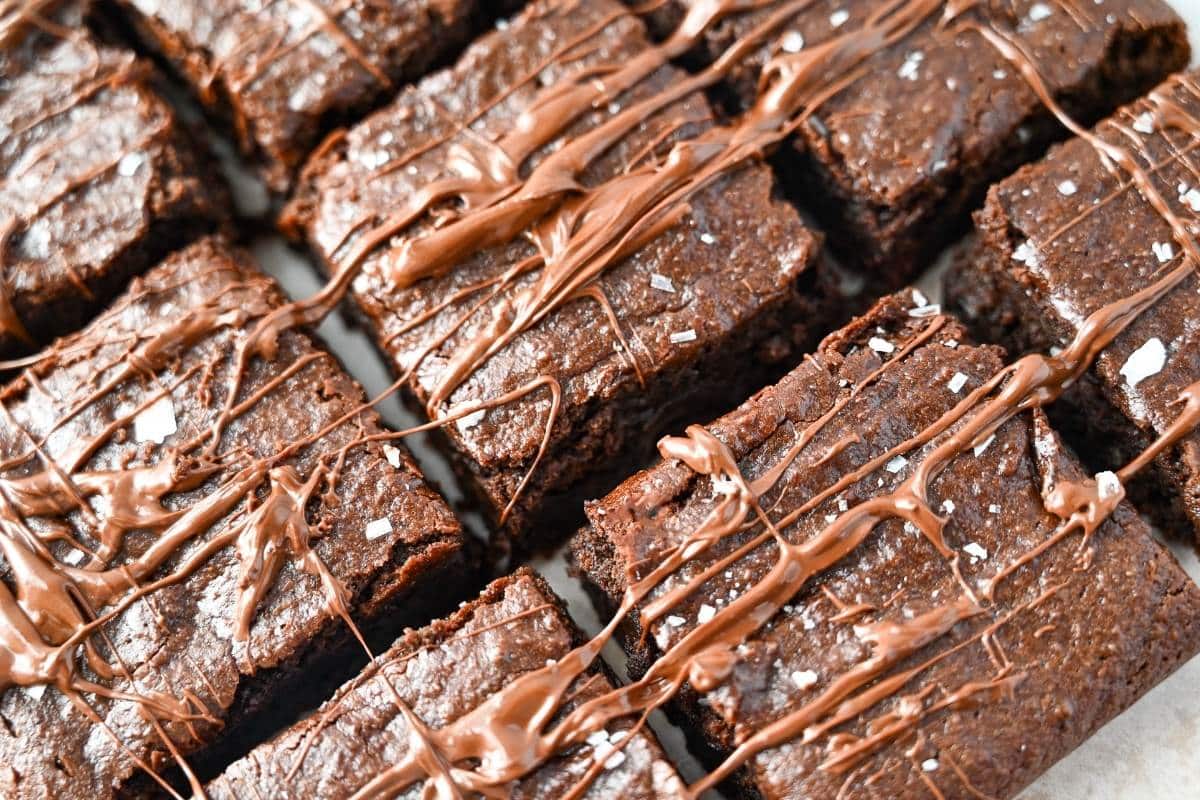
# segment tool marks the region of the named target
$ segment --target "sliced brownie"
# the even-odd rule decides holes
[[[906,297],[888,297],[866,315],[833,334],[794,371],[706,429],[725,449],[704,445],[703,430],[669,441],[665,451],[691,460],[708,478],[673,457],[637,475],[587,510],[591,524],[577,538],[572,557],[606,609],[680,543],[690,540],[693,558],[670,574],[649,599],[661,605],[645,630],[636,614],[624,633],[635,668],[671,680],[661,663],[688,665],[692,678],[674,704],[698,745],[719,761],[741,744],[750,758],[727,786],[740,797],[1009,798],[1200,649],[1200,591],[1126,504],[1111,474],[1086,479],[1038,410],[1011,417],[996,430],[971,428],[980,404],[968,398],[1003,365],[997,348],[969,346],[961,325]],[[789,556],[737,503],[750,503],[731,481],[741,480],[789,547]],[[749,633],[701,645],[694,637],[737,625]],[[698,536],[723,532],[706,550]],[[717,453],[706,466],[697,454]]]
[[[837,88],[796,131],[794,152],[781,154],[786,186],[821,219],[839,256],[874,271],[895,285],[903,282],[966,226],[968,212],[980,202],[987,186],[1065,135],[1017,72],[970,26],[979,25],[1010,35],[1032,56],[1052,93],[1075,115],[1092,122],[1187,64],[1189,52],[1183,22],[1161,0],[1113,0],[1063,3],[1022,0],[1006,4],[867,0],[776,1],[750,4],[752,11],[730,13],[710,28],[698,52],[699,60],[710,62],[737,43],[758,42],[729,70],[727,86],[732,107],[749,108],[757,96],[762,65],[771,57],[799,63],[811,54],[810,70],[818,70],[831,54],[822,49],[847,44],[863,57],[857,69],[818,76],[819,84]],[[735,5],[693,0],[671,0],[655,17],[666,32],[689,10]]]
[[[470,47],[453,69],[432,75],[356,127],[312,162],[284,223],[308,238],[328,272],[348,278],[363,317],[405,381],[410,397],[441,418],[489,402],[445,430],[461,470],[507,535],[524,547],[547,542],[568,524],[578,524],[580,500],[609,488],[619,476],[600,472],[618,459],[639,464],[655,436],[681,409],[728,408],[841,309],[818,285],[815,239],[785,202],[774,199],[770,170],[753,158],[720,173],[690,195],[674,198],[672,182],[690,174],[687,160],[706,147],[693,139],[710,126],[711,109],[678,70],[662,65],[665,53],[648,48],[641,22],[614,1],[576,4],[540,2]],[[546,455],[531,472],[549,420],[554,418]]]
[[[976,214],[977,238],[948,279],[948,295],[982,336],[1005,342],[1012,350],[1061,346],[1080,329],[1088,315],[1108,302],[1142,290],[1180,264],[1186,253],[1156,205],[1160,200],[1193,232],[1200,217],[1200,161],[1192,155],[1196,133],[1200,132],[1200,97],[1194,71],[1169,80],[1146,98],[1123,109],[1094,129],[1102,141],[1121,147],[1149,180],[1150,195],[1137,188],[1127,170],[1105,163],[1096,148],[1083,139],[1072,140],[992,189],[985,207]],[[1194,322],[1200,279],[1189,275],[1139,317],[1101,352],[1089,374],[1078,383],[1055,419],[1086,458],[1101,467],[1130,459],[1170,425],[1177,415],[1179,393],[1200,378],[1200,343]],[[1180,532],[1200,529],[1200,435],[1194,432],[1161,457],[1130,490],[1141,507],[1169,529]]]
[[[128,52],[97,43],[82,26],[82,3],[43,2],[23,3],[0,19],[0,228],[0,357],[48,343],[56,336],[79,328],[135,276],[176,248],[210,230],[221,217],[225,194],[220,186],[198,177],[196,153],[170,108],[148,84],[149,67]]]
[[[431,786],[421,783],[369,791],[399,765],[408,763],[417,735],[403,710],[412,712],[432,733],[448,728],[520,677],[564,656],[579,641],[579,634],[552,590],[533,572],[523,569],[488,586],[480,597],[427,628],[407,634],[309,718],[267,742],[230,767],[206,788],[212,799],[305,797],[314,800],[333,800],[355,796],[427,796]],[[600,735],[551,759],[507,787],[506,798],[584,797],[644,799],[686,797],[680,780],[648,729],[631,732],[631,724],[614,723]],[[610,682],[597,670],[593,670],[571,687],[571,707],[612,690]]]
[[[303,332],[280,336],[275,360],[236,364],[233,352],[248,326],[284,300],[274,282],[217,241],[205,238],[149,271],[95,323],[58,343],[0,393],[0,491],[3,526],[0,568],[0,716],[0,795],[11,798],[109,798],[156,789],[145,770],[169,774],[174,748],[210,774],[353,674],[355,648],[344,616],[381,636],[440,613],[467,591],[460,526],[402,449],[375,438],[382,432],[358,385]],[[241,377],[237,398],[228,397],[234,374]]]
[[[181,74],[204,105],[232,128],[243,152],[257,161],[271,190],[282,193],[289,188],[296,169],[313,146],[336,125],[364,113],[454,53],[485,18],[517,4],[511,0],[493,4],[479,0],[407,0],[403,2],[376,2],[372,0],[258,0],[248,3],[241,0],[110,0],[133,26],[144,44],[167,60]]]

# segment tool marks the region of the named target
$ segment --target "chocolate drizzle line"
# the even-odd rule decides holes
[[[298,361],[254,393],[241,391],[252,358],[277,359],[282,332],[318,321],[336,305],[378,244],[399,235],[448,198],[462,204],[461,214],[429,234],[409,236],[382,268],[401,287],[449,269],[464,254],[529,233],[539,249],[536,281],[495,304],[492,328],[454,355],[429,403],[433,427],[558,383],[547,375],[506,396],[443,414],[439,407],[475,369],[514,338],[572,299],[600,296],[595,280],[604,270],[678,222],[695,192],[782,141],[819,105],[857,77],[864,60],[935,18],[974,29],[1013,62],[1049,107],[1065,119],[1017,42],[1005,34],[959,18],[970,11],[931,0],[890,0],[854,28],[800,53],[776,55],[765,67],[760,99],[742,119],[706,130],[595,188],[577,183],[584,168],[647,116],[717,81],[746,53],[766,42],[807,0],[786,1],[707,69],[625,109],[520,177],[520,164],[592,105],[633,86],[684,51],[721,17],[765,5],[753,0],[700,0],[673,37],[597,79],[594,75],[545,90],[527,112],[529,124],[498,146],[462,151],[481,178],[437,186],[347,246],[334,280],[314,298],[273,309],[263,301],[264,284],[244,281],[184,315],[114,344],[125,349],[102,377],[69,407],[56,429],[124,384],[155,374],[212,335],[252,327],[238,341],[220,413],[209,431],[170,449],[154,467],[115,473],[81,471],[91,456],[155,398],[156,394],[56,462],[31,435],[25,455],[8,466],[40,464],[41,472],[0,485],[0,544],[15,587],[0,581],[0,687],[53,685],[119,742],[83,695],[134,702],[181,764],[180,751],[159,720],[186,726],[213,716],[197,698],[117,691],[85,676],[78,657],[101,679],[128,672],[102,655],[103,625],[165,586],[181,582],[221,550],[232,549],[240,566],[234,640],[245,645],[256,608],[286,559],[318,578],[327,610],[351,625],[344,590],[312,550],[306,507],[323,484],[329,494],[348,449],[411,433],[360,435],[304,475],[284,461],[326,434],[330,428],[259,460],[219,449],[225,429],[275,387],[304,371]],[[897,663],[945,636],[956,623],[984,614],[1008,574],[1074,533],[1091,536],[1124,495],[1097,481],[1059,482],[1046,504],[1063,522],[1039,548],[999,571],[979,597],[963,580],[928,498],[928,485],[949,463],[1018,414],[1053,401],[1135,317],[1182,281],[1200,261],[1195,243],[1129,151],[1093,137],[1088,139],[1168,221],[1184,253],[1180,263],[1143,290],[1095,312],[1073,342],[1057,356],[1028,356],[1003,369],[920,433],[837,482],[822,498],[880,468],[887,458],[932,446],[897,489],[848,509],[811,539],[794,545],[780,534],[799,512],[774,520],[761,501],[838,407],[798,437],[779,469],[747,482],[730,450],[701,426],[660,442],[660,453],[710,478],[722,498],[704,523],[630,584],[618,612],[598,636],[552,664],[521,676],[464,717],[436,730],[425,727],[395,698],[410,723],[410,755],[358,791],[357,797],[391,796],[422,780],[432,796],[453,797],[462,790],[493,794],[618,717],[643,716],[670,700],[685,682],[704,694],[720,686],[736,663],[735,648],[773,618],[812,578],[853,552],[881,521],[898,517],[914,524],[947,561],[963,589],[959,596],[905,623],[869,623],[855,629],[872,654],[815,699],[744,740],[723,766],[690,788],[698,795],[764,749],[791,739],[828,736],[835,745],[822,769],[848,772],[879,747],[913,733],[922,718],[977,697],[1016,692],[1021,678],[993,634],[1013,617],[1054,595],[1058,585],[953,648],[979,643],[998,667],[992,679],[963,685],[926,705],[928,694],[910,695],[859,740],[828,732],[896,693],[950,650],[900,674],[888,674]],[[774,546],[778,558],[766,577],[669,647],[641,680],[583,702],[560,716],[570,690],[626,616],[637,612],[646,627],[700,585],[697,579],[645,603],[665,579],[725,538],[760,526],[763,531],[731,559],[762,545]],[[49,534],[28,524],[31,517],[65,519],[76,512],[97,543],[83,568],[55,559]],[[1199,385],[1183,392],[1183,409],[1170,431],[1119,473],[1126,480],[1200,422]],[[221,473],[217,488],[185,511],[168,512],[162,500]],[[153,530],[157,540],[142,554],[110,567],[130,530]],[[90,357],[87,342],[69,339],[42,358],[70,364]],[[228,519],[233,520],[163,575],[162,570],[181,548]],[[903,360],[943,323],[936,317],[882,368]],[[105,497],[111,510],[101,516],[89,506],[90,497]],[[130,751],[130,757],[174,794],[152,767]],[[594,773],[588,773],[573,792],[581,795]],[[30,392],[39,386],[35,370],[28,370]],[[493,287],[497,298],[516,272]],[[215,380],[212,366],[196,375]]]

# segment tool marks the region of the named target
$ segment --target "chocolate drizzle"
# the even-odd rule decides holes
[[[557,413],[559,388],[551,375],[466,408],[442,409],[452,393],[489,358],[566,303],[585,296],[604,303],[597,276],[678,222],[696,192],[782,142],[826,100],[858,77],[864,60],[935,20],[973,29],[1011,61],[1050,109],[1127,176],[1172,229],[1184,257],[1143,290],[1097,310],[1061,354],[1028,356],[999,371],[931,424],[776,520],[764,500],[831,418],[864,387],[930,339],[945,322],[936,316],[894,356],[801,434],[771,470],[747,481],[729,448],[701,426],[660,442],[660,453],[710,480],[719,499],[701,525],[631,578],[620,608],[598,636],[551,664],[524,674],[468,714],[438,729],[428,727],[395,698],[409,725],[408,755],[358,791],[356,797],[392,796],[423,780],[429,797],[456,797],[465,791],[492,795],[619,717],[643,717],[666,703],[686,684],[701,694],[718,690],[738,663],[737,650],[815,578],[856,551],[880,523],[897,518],[914,525],[946,561],[962,592],[905,622],[868,622],[853,629],[871,655],[809,701],[742,739],[724,764],[690,789],[699,795],[764,750],[790,740],[827,738],[831,747],[822,769],[847,773],[884,745],[913,734],[922,718],[1020,690],[1021,672],[1009,663],[993,633],[1010,619],[1054,594],[1054,586],[955,648],[980,643],[996,663],[995,675],[932,698],[927,690],[906,695],[856,739],[832,730],[900,692],[947,651],[897,673],[896,666],[944,638],[959,623],[986,614],[1007,576],[1071,535],[1092,536],[1121,500],[1123,482],[1200,422],[1200,387],[1188,387],[1175,425],[1112,481],[1061,482],[1047,489],[1046,508],[1062,522],[1043,545],[1000,569],[979,593],[964,580],[929,497],[929,486],[951,462],[997,433],[1008,420],[1054,401],[1135,318],[1189,275],[1200,261],[1196,242],[1129,151],[1086,132],[1065,117],[1014,37],[966,18],[972,8],[929,0],[888,0],[856,26],[804,51],[778,54],[764,68],[759,99],[743,117],[683,139],[599,186],[582,186],[583,171],[642,121],[687,95],[714,85],[750,50],[766,44],[808,0],[785,2],[711,66],[662,92],[631,104],[525,172],[525,162],[582,115],[627,90],[690,48],[720,18],[763,5],[755,0],[700,0],[668,41],[610,69],[588,71],[541,91],[510,134],[497,142],[465,144],[455,150],[455,176],[431,185],[379,224],[346,237],[333,281],[311,299],[274,308],[263,285],[239,280],[199,307],[147,330],[133,332],[117,354],[52,427],[7,466],[31,465],[32,472],[0,482],[0,546],[10,573],[0,589],[0,689],[53,685],[102,727],[84,694],[133,702],[161,733],[159,720],[184,725],[212,717],[198,700],[113,690],[85,676],[79,650],[96,676],[129,678],[103,634],[105,623],[229,549],[240,564],[233,638],[252,668],[248,639],[256,611],[288,559],[319,581],[327,611],[350,623],[346,590],[314,552],[307,508],[333,484],[347,449],[410,433],[363,435],[317,459],[306,474],[286,460],[362,409],[263,458],[220,449],[227,429],[278,384],[243,391],[254,361],[279,359],[286,330],[316,322],[333,309],[368,262],[401,287],[444,273],[469,253],[527,236],[539,252],[493,286],[490,326],[451,355],[428,399],[431,428],[544,388],[555,396],[539,459]],[[164,453],[156,464],[124,470],[83,470],[90,457],[155,403],[154,395],[58,460],[46,454],[45,438],[129,383],[153,376],[212,338],[249,327],[236,341],[232,368],[222,380],[214,363],[194,367],[221,408],[210,428]],[[750,588],[668,646],[642,679],[563,709],[569,693],[625,618],[636,614],[646,629],[691,595],[711,573],[760,548],[771,548],[775,563]],[[915,456],[913,470],[894,489],[848,507],[808,540],[793,543],[780,532],[824,501],[903,454]],[[67,339],[26,371],[28,391],[37,391],[39,362],[77,363],[99,349],[87,340]],[[663,582],[733,536],[750,533],[745,542],[678,586],[656,595]],[[63,563],[53,548],[79,539],[68,523],[77,523],[94,543],[82,568]],[[185,510],[172,510],[166,499],[209,483],[216,487]],[[113,566],[133,532],[154,534],[150,545]],[[401,238],[386,261],[369,262],[379,244]],[[300,373],[310,363],[297,361],[276,373],[278,383]],[[397,386],[415,373],[436,342],[408,367]],[[516,290],[514,278],[537,270],[536,278]],[[164,746],[180,757],[170,735],[161,732]],[[813,463],[834,461],[836,447]],[[438,225],[419,227],[432,214]]]

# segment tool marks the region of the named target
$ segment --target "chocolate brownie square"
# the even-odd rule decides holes
[[[275,283],[217,240],[203,239],[146,273],[95,323],[56,344],[0,393],[1,552],[0,629],[0,795],[11,798],[106,798],[141,794],[157,788],[149,773],[168,778],[177,752],[202,775],[215,771],[320,699],[357,669],[350,621],[365,635],[390,641],[402,624],[423,622],[454,604],[471,586],[459,524],[404,451],[388,443],[359,386],[302,331],[280,336],[275,360],[236,361],[235,350],[251,325],[283,300]]]
[[[492,515],[501,536],[524,548],[542,545],[579,522],[580,501],[615,484],[614,464],[640,463],[657,433],[684,410],[728,408],[842,311],[844,299],[831,297],[816,267],[818,242],[786,203],[775,198],[769,168],[749,157],[685,193],[678,186],[704,148],[713,113],[702,95],[646,41],[641,22],[618,3],[608,0],[581,4],[535,3],[504,26],[475,42],[453,68],[430,76],[352,130],[312,161],[283,222],[309,241],[326,270],[349,284],[360,312],[416,403],[438,418],[460,416],[444,429],[458,467]]]
[[[828,337],[810,358],[734,412],[662,445],[666,458],[588,508],[590,524],[576,540],[572,555],[601,606],[612,608],[672,553],[681,558],[627,621],[624,640],[636,669],[661,684],[681,674],[688,679],[674,710],[714,762],[738,753],[715,773],[736,797],[1010,797],[1200,649],[1200,592],[1122,498],[1120,482],[1110,473],[1087,479],[1037,409],[1019,412],[986,386],[1003,366],[998,348],[970,346],[962,326],[912,295],[885,297],[871,312]]]
[[[948,278],[948,295],[981,336],[1002,341],[1016,352],[1033,347],[1044,349],[1062,346],[1082,328],[1090,314],[1111,301],[1145,290],[1174,270],[1181,278],[1101,351],[1090,372],[1079,380],[1054,420],[1086,459],[1103,468],[1127,461],[1168,428],[1177,415],[1179,394],[1200,378],[1200,343],[1194,330],[1197,278],[1183,269],[1200,212],[1200,192],[1192,152],[1200,106],[1195,71],[1168,80],[1146,98],[1124,108],[1095,128],[1101,148],[1116,146],[1148,183],[1140,189],[1134,176],[1083,138],[1070,141],[990,190],[986,206],[976,214],[977,237]],[[1139,506],[1167,529],[1179,533],[1200,532],[1200,436],[1193,432],[1162,454],[1130,489]],[[1183,240],[1174,232],[1165,212],[1183,226]]]
[[[109,0],[136,30],[142,42],[176,68],[202,102],[233,130],[242,151],[257,162],[271,190],[284,194],[306,155],[331,129],[366,112],[435,65],[451,56],[489,17],[517,4],[511,0],[492,4],[478,0],[407,0],[403,2],[376,2],[369,0],[176,0]]]
[[[874,272],[893,286],[901,285],[968,226],[968,213],[980,203],[988,186],[1066,135],[1015,68],[978,32],[981,28],[1010,37],[1032,58],[1052,95],[1082,120],[1095,121],[1188,64],[1189,51],[1183,21],[1161,0],[1109,0],[1094,2],[939,3],[922,0],[833,0],[756,2],[749,11],[705,0],[671,0],[654,17],[664,35],[689,12],[697,19],[719,8],[728,12],[706,28],[694,58],[709,64],[735,46],[745,47],[744,57],[732,59],[724,75],[727,100],[734,111],[753,107],[764,86],[781,83],[793,69],[812,84],[805,117],[779,160],[786,188],[823,223],[835,252],[847,262]],[[782,68],[768,80],[762,66],[769,61]]]
[[[34,349],[60,335],[77,329],[139,274],[173,250],[214,229],[223,217],[224,188],[198,176],[203,161],[172,111],[151,86],[149,67],[127,51],[99,43],[83,25],[83,3],[23,3],[0,21],[0,301],[0,357]]]
[[[278,735],[232,765],[206,788],[212,800],[232,800],[243,797],[278,798],[303,796],[316,800],[337,800],[354,796],[405,795],[432,789],[426,781],[387,783],[402,766],[414,764],[414,715],[432,736],[448,730],[518,678],[565,656],[579,641],[580,635],[553,591],[533,572],[523,569],[488,586],[479,598],[421,631],[410,631],[310,717]],[[684,786],[648,729],[631,730],[631,723],[615,723],[607,730],[547,761],[505,787],[509,798],[589,797],[638,799],[685,798]],[[612,684],[595,668],[571,686],[571,708],[612,690]]]

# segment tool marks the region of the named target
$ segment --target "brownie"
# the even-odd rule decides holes
[[[603,608],[614,607],[634,576],[639,582],[679,543],[691,541],[693,558],[670,572],[640,608],[656,612],[644,629],[636,612],[623,631],[634,669],[668,681],[684,647],[692,680],[675,699],[674,712],[715,763],[742,744],[753,757],[726,782],[731,795],[751,797],[1009,798],[1200,648],[1200,592],[1125,502],[1115,475],[1086,478],[1037,409],[1002,418],[989,415],[973,393],[1003,366],[999,348],[969,345],[964,327],[913,295],[886,297],[869,313],[826,338],[818,350],[784,378],[707,427],[663,442],[668,457],[588,507],[589,524],[574,542],[573,558]],[[754,522],[751,506],[764,510],[791,556]],[[746,619],[744,636],[694,640]],[[999,420],[999,427],[975,427],[980,420]],[[1075,527],[1062,526],[1074,509]]]
[[[141,43],[170,63],[206,107],[231,128],[243,153],[257,162],[269,187],[278,194],[286,192],[306,154],[332,129],[363,114],[395,94],[398,88],[453,55],[487,18],[518,4],[513,0],[491,3],[478,0],[409,0],[405,3],[356,0],[332,3],[309,0],[196,0],[189,2],[150,0],[107,0],[135,30]]]
[[[83,4],[41,1],[6,15],[0,35],[0,295],[0,357],[48,344],[55,336],[78,329],[137,275],[172,251],[216,227],[226,205],[222,186],[198,178],[202,159],[173,113],[151,86],[149,67],[130,52],[98,43],[82,25]]]
[[[239,368],[233,354],[247,327],[284,300],[276,284],[219,241],[204,238],[146,273],[96,322],[43,352],[37,362],[0,391],[0,484],[3,488],[0,605],[5,624],[0,639],[0,795],[11,798],[100,798],[140,795],[156,788],[145,770],[169,777],[174,749],[201,775],[212,774],[354,674],[356,649],[345,616],[375,640],[443,612],[469,589],[461,532],[455,519],[403,450],[387,441],[359,386],[303,331],[280,336],[275,361],[254,359]],[[229,395],[234,374],[242,378],[236,398]]]
[[[382,779],[412,751],[413,730],[396,698],[431,731],[450,728],[516,679],[565,656],[581,637],[555,593],[535,573],[524,568],[497,580],[455,614],[418,631],[410,631],[310,717],[278,735],[232,765],[205,789],[213,800],[247,797],[279,798],[303,796],[316,800],[347,798]],[[537,767],[506,788],[505,796],[513,799],[582,796],[600,798],[683,798],[683,785],[648,729],[635,731],[626,723],[616,724]],[[607,677],[594,667],[572,685],[570,708],[612,690]],[[419,796],[431,786],[415,784],[367,796]]]
[[[1105,164],[1096,148],[1083,139],[1072,140],[990,190],[985,207],[976,214],[977,235],[959,259],[947,282],[948,295],[981,336],[1005,342],[1015,351],[1062,346],[1080,330],[1089,314],[1109,302],[1146,288],[1182,263],[1184,247],[1155,205],[1160,199],[1182,224],[1191,226],[1200,201],[1190,144],[1200,110],[1195,71],[1170,79],[1144,99],[1127,106],[1094,129],[1102,141],[1124,149],[1150,183],[1149,195],[1138,190],[1125,170]],[[1091,369],[1067,397],[1055,421],[1086,459],[1101,468],[1128,460],[1166,430],[1178,414],[1180,393],[1200,378],[1200,342],[1193,330],[1199,281],[1189,274],[1142,313],[1100,353]],[[1130,489],[1140,506],[1168,530],[1180,533],[1200,532],[1200,436],[1193,432],[1162,454]]]
[[[754,157],[729,166],[676,202],[671,181],[711,127],[712,109],[659,51],[649,49],[641,22],[612,0],[581,4],[539,3],[473,44],[451,69],[431,75],[352,130],[310,163],[283,224],[308,239],[325,269],[349,283],[359,312],[404,381],[409,398],[440,418],[477,409],[444,429],[459,470],[490,512],[500,536],[522,548],[538,547],[580,523],[581,500],[610,488],[621,476],[607,466],[637,464],[652,452],[653,437],[684,410],[728,409],[841,311],[846,301],[831,296],[816,262],[818,243],[787,203],[776,198],[769,169]],[[555,419],[543,459],[531,471],[552,412]],[[659,208],[645,209],[646,199],[663,199]],[[484,241],[472,241],[471,230],[486,231]],[[551,387],[561,390],[556,409]]]
[[[899,286],[968,226],[968,213],[980,203],[987,187],[1065,135],[1015,69],[972,26],[981,26],[1014,38],[1032,57],[1053,95],[1081,119],[1094,121],[1189,63],[1184,23],[1160,0],[1106,0],[1102,3],[1059,3],[1024,0],[1013,3],[886,3],[881,0],[752,3],[753,10],[729,14],[708,28],[693,57],[701,63],[710,62],[739,42],[749,53],[727,69],[724,97],[735,111],[751,107],[758,96],[763,63],[778,55],[777,65],[813,57],[804,67],[812,70],[827,60],[834,68],[814,78],[809,97],[835,86],[834,94],[813,107],[778,160],[787,188],[820,219],[838,256]],[[659,6],[655,18],[665,35],[689,8],[694,13],[734,4],[675,0]],[[892,43],[872,44],[881,34],[871,15],[880,15]],[[839,56],[825,48],[851,47]],[[765,23],[774,23],[757,35],[754,30]]]

